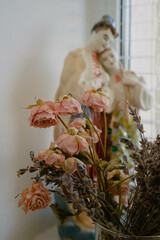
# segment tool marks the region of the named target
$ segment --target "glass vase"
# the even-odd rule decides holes
[[[156,236],[135,236],[122,234],[108,229],[98,224],[96,224],[95,227],[95,240],[160,240],[160,235]]]

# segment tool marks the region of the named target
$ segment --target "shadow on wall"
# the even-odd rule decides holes
[[[28,56],[21,64],[17,79],[15,79],[16,85],[13,94],[13,98],[14,104],[18,110],[13,112],[13,117],[17,127],[16,132],[17,149],[15,149],[15,165],[17,169],[27,167],[31,162],[29,157],[29,153],[32,149],[37,154],[40,149],[47,148],[52,137],[53,128],[45,129],[35,129],[29,126],[27,119],[29,114],[29,110],[20,109],[21,107],[25,107],[30,104],[34,104],[34,97],[36,96],[45,100],[47,100],[47,96],[52,96],[53,90],[53,80],[54,78],[48,68],[46,53],[48,49],[48,45],[47,40],[43,37],[41,38],[39,37],[35,45],[30,48]],[[38,234],[42,233],[46,229],[52,227],[56,222],[54,215],[50,208],[43,210],[33,212],[29,212],[26,216],[22,210],[17,208],[16,213],[13,229],[15,230],[11,234],[9,240],[17,240],[21,239],[26,240],[31,240],[35,238]],[[26,174],[19,179],[15,178],[15,190],[14,188],[15,195],[20,192],[24,189],[31,184],[31,174]],[[18,201],[16,198],[15,203],[16,201],[15,208]]]

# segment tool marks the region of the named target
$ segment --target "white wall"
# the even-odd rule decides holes
[[[17,201],[13,198],[31,183],[29,175],[23,176],[19,180],[15,174],[18,169],[29,165],[29,151],[34,150],[37,154],[40,149],[48,148],[49,144],[52,139],[52,129],[35,129],[29,126],[27,119],[29,114],[28,110],[22,108],[33,103],[35,96],[46,100],[52,100],[57,87],[64,59],[68,51],[75,48],[83,46],[86,40],[85,34],[92,23],[92,25],[106,13],[106,1],[71,0],[0,0],[0,79],[1,83],[0,92],[1,99],[0,104],[1,113],[0,120],[0,143],[1,149],[0,172],[0,240],[33,240],[37,234],[42,232],[55,224],[55,217],[49,209],[38,211],[25,215],[23,211],[17,208]],[[94,12],[89,11],[89,3],[95,8],[96,4],[102,11]],[[89,14],[93,21],[89,20]]]
[[[29,151],[34,150],[37,154],[40,149],[48,148],[49,144],[52,139],[52,129],[35,129],[29,126],[27,119],[29,114],[28,110],[22,108],[34,102],[34,96],[39,97],[45,100],[52,100],[58,85],[59,78],[65,55],[70,50],[84,45],[84,1],[64,0],[18,0],[0,1],[0,30],[1,34],[0,41],[0,73],[1,87],[0,91],[1,101],[1,111],[0,124],[1,128],[0,139],[1,152],[0,171],[0,236],[0,240],[29,240],[34,238],[34,235],[55,223],[55,218],[50,209],[39,211],[25,215],[22,210],[17,208],[17,201],[13,198],[30,184],[30,175],[24,176],[18,179],[15,172],[19,169],[29,165]]]

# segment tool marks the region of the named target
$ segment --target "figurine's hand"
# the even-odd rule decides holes
[[[125,71],[125,75],[122,80],[123,84],[130,86],[134,86],[138,84],[139,83],[139,79],[137,75],[133,72],[128,72],[130,71],[126,72]]]
[[[102,87],[102,81],[101,79],[97,77],[94,77],[90,79],[85,79],[80,83],[79,87],[81,88],[82,92],[83,92],[92,88],[93,88],[97,89]]]
[[[88,79],[83,79],[83,80],[80,84],[81,89],[84,90],[81,92],[83,92],[89,89],[94,88],[96,89],[101,88],[108,86],[108,85],[110,78],[108,74],[104,72],[103,72],[98,76],[92,77]]]

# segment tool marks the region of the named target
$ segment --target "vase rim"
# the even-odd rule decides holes
[[[96,223],[94,224],[101,228],[108,231],[110,233],[124,238],[128,239],[128,237],[134,237],[138,239],[148,239],[146,238],[151,239],[153,236],[154,240],[156,237],[157,239],[160,238],[160,235],[156,235],[146,236],[142,236],[130,235],[124,234],[120,232],[118,232],[111,230],[106,227],[103,226],[98,223]]]

